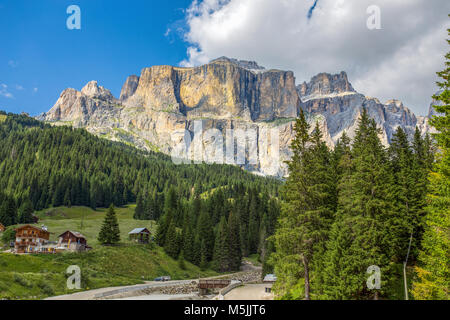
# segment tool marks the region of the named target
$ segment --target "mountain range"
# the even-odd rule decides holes
[[[248,146],[256,149],[258,155],[255,161],[250,161],[249,150],[245,154],[247,161],[240,163],[243,168],[262,175],[283,176],[287,173],[284,162],[292,156],[289,147],[294,135],[294,122],[301,109],[305,111],[312,130],[316,123],[320,126],[327,144],[332,148],[345,131],[350,137],[354,136],[360,114],[365,107],[380,129],[380,139],[387,147],[399,125],[411,136],[417,126],[423,135],[430,131],[429,118],[435,113],[431,106],[428,116],[417,116],[400,101],[392,100],[383,103],[376,99],[357,92],[350,83],[345,72],[337,74],[320,73],[307,82],[297,85],[293,72],[263,68],[253,61],[245,61],[221,57],[203,66],[188,68],[168,66],[155,66],[142,69],[140,76],[132,75],[128,77],[118,99],[108,90],[92,80],[80,91],[70,88],[63,91],[54,106],[46,113],[39,115],[37,119],[59,125],[71,125],[78,128],[86,128],[89,132],[111,140],[124,142],[139,148],[171,154],[179,146],[195,141],[196,126],[201,125],[203,132],[212,129],[226,139],[227,130],[248,132]],[[214,136],[200,140],[203,148],[207,149],[218,137]],[[212,162],[215,158],[205,153],[201,160]],[[233,159],[239,148],[233,145]]]

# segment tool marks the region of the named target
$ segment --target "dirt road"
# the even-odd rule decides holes
[[[224,300],[273,300],[273,294],[267,293],[265,292],[266,284],[247,284],[245,285],[234,289],[224,296]]]
[[[194,280],[185,280],[162,282],[155,282],[153,281],[131,286],[115,287],[104,288],[48,298],[45,300],[86,300],[107,299],[164,300],[183,299],[183,297],[188,300],[197,299],[205,299],[206,297],[198,296],[198,291],[197,287],[193,282],[198,283],[198,278]],[[214,279],[221,278],[225,279],[238,280],[244,283],[254,283],[260,281],[261,275],[261,267],[255,267],[249,262],[244,260],[242,267],[240,272],[236,273],[207,278],[204,279]],[[257,296],[258,294],[256,289],[250,291],[253,296]]]

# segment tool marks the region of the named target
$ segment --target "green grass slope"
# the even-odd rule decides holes
[[[137,221],[132,218],[134,206],[127,206],[116,210],[121,232],[121,245],[109,247],[100,246],[96,238],[101,226],[106,209],[93,210],[89,208],[81,207],[66,208],[62,207],[43,210],[37,213],[41,219],[38,225],[45,224],[51,233],[51,240],[55,240],[59,234],[67,230],[81,231],[87,238],[90,246],[94,247],[92,251],[81,253],[66,253],[51,255],[17,255],[6,253],[0,253],[0,299],[40,299],[51,296],[78,292],[73,290],[68,290],[66,285],[67,277],[66,270],[71,265],[76,265],[81,268],[82,276],[82,291],[105,287],[137,284],[164,275],[169,275],[174,279],[194,279],[200,277],[217,275],[212,271],[208,270],[204,271],[185,261],[185,268],[181,269],[177,261],[165,254],[164,250],[154,244],[146,245],[135,244],[128,240],[127,232],[137,227],[147,227],[154,233],[155,223],[151,221]],[[83,220],[83,229],[80,228]]]
[[[58,207],[43,210],[36,213],[40,219],[38,225],[46,225],[51,233],[50,241],[56,241],[58,236],[65,231],[69,230],[81,232],[87,239],[89,245],[94,247],[99,244],[97,238],[99,232],[107,209],[101,209],[93,210],[87,207]],[[128,239],[128,233],[135,228],[147,228],[154,234],[156,231],[156,222],[152,221],[142,221],[133,219],[135,205],[130,205],[122,208],[115,208],[116,215],[118,219],[121,233],[121,242],[126,243],[131,243]]]

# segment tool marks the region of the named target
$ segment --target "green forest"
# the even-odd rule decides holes
[[[449,53],[445,70],[438,73],[442,80],[438,84],[442,90],[433,98],[440,103],[434,107],[439,115],[431,118],[431,124],[437,131],[436,135],[421,137],[418,129],[410,140],[402,129],[398,128],[388,149],[382,145],[376,123],[369,117],[366,109],[362,111],[355,137],[352,141],[344,134],[333,151],[324,144],[318,123],[310,135],[309,125],[303,112],[296,121],[295,129],[296,135],[292,145],[293,157],[289,163],[289,177],[280,192],[281,200],[281,211],[276,232],[269,240],[275,245],[275,252],[269,260],[278,278],[275,289],[280,299],[328,299],[332,300],[405,299],[407,294],[403,291],[403,277],[408,277],[408,287],[413,299],[436,300],[449,300],[450,283],[450,131]],[[369,288],[368,281],[371,268],[380,270],[379,286]]]
[[[265,239],[274,232],[278,212],[277,195],[281,181],[274,179],[255,176],[235,166],[219,165],[175,165],[168,156],[158,153],[140,151],[132,147],[98,138],[83,129],[51,126],[35,120],[27,116],[3,113],[3,120],[0,124],[0,139],[2,146],[0,154],[0,222],[6,226],[34,222],[33,211],[46,208],[64,206],[88,206],[92,208],[108,207],[112,204],[119,207],[129,203],[136,203],[135,219],[160,221],[156,241],[173,258],[181,257],[195,264],[225,272],[239,270],[241,257],[258,253],[264,258],[266,250]]]

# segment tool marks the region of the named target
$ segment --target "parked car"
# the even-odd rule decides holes
[[[160,276],[162,277],[155,278],[154,281],[159,281],[163,282],[170,281],[171,279],[171,277],[169,276]]]

